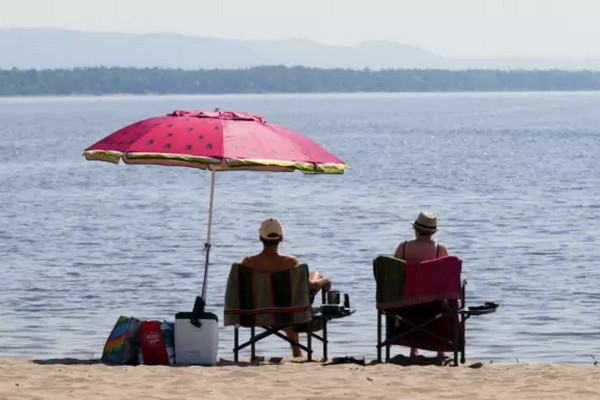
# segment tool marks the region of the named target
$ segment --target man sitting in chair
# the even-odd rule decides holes
[[[292,255],[280,255],[278,252],[278,245],[283,239],[283,228],[277,219],[267,219],[261,223],[259,230],[259,236],[260,240],[263,244],[263,248],[262,252],[256,255],[244,257],[242,264],[248,268],[260,272],[264,272],[273,273],[291,269],[300,264],[297,258]],[[330,278],[325,277],[316,271],[310,273],[309,278],[309,284],[311,291],[315,292],[320,289],[329,290],[332,282]],[[287,327],[286,332],[287,336],[296,343],[298,342],[298,334],[293,327]],[[298,346],[292,345],[292,351],[293,357],[301,357],[302,353]]]
[[[422,211],[414,222],[412,222],[415,234],[415,239],[410,241],[403,241],[397,248],[394,257],[405,260],[407,262],[416,263],[448,256],[448,248],[442,243],[434,241],[432,237],[437,231],[437,218],[436,214],[430,211]],[[415,348],[411,348],[411,357],[418,356],[418,350]],[[438,352],[438,357],[445,357],[444,352]]]

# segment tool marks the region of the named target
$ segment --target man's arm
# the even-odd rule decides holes
[[[291,255],[287,255],[285,256],[286,260],[286,265],[290,268],[292,268],[299,265],[300,263],[298,259],[295,256]]]
[[[328,291],[331,287],[332,282],[330,278],[325,277],[320,273],[318,271],[314,271],[309,274],[309,285],[310,289],[315,290],[323,289]]]
[[[330,290],[332,282],[330,278],[325,277],[317,271],[314,271],[309,274],[309,288],[312,290],[320,290],[318,289]],[[300,263],[296,257],[292,255],[286,256],[291,268],[292,268],[300,264]]]

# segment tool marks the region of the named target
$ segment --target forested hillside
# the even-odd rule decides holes
[[[245,69],[182,70],[150,68],[146,69],[128,68],[86,68],[43,70],[0,70],[0,96],[45,95],[98,95],[123,93],[132,94],[179,94],[266,93],[363,92],[502,91],[571,91],[600,89],[600,72],[590,71],[570,71],[552,70],[548,71],[450,70],[410,70],[404,69],[376,70],[320,69],[301,67],[267,66]]]

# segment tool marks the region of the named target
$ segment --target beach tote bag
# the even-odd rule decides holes
[[[137,363],[137,355],[139,346],[140,320],[132,317],[120,316],[113,328],[105,344],[101,360],[106,363],[136,365]]]

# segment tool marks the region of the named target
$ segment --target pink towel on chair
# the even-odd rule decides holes
[[[406,276],[402,306],[416,305],[435,301],[452,300],[457,300],[461,298],[461,287],[460,283],[461,265],[461,261],[458,257],[452,256],[448,256],[439,259],[421,262],[422,263],[408,263],[406,266]]]

